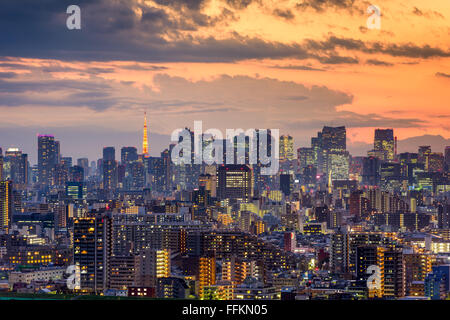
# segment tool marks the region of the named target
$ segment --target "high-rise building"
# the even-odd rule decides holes
[[[145,185],[145,177],[146,179],[145,168],[144,163],[141,161],[136,161],[129,163],[126,169],[126,173],[129,183],[127,183],[127,188],[131,190],[142,190],[142,189]]]
[[[169,277],[171,272],[170,250],[166,249],[151,249],[153,248],[145,250],[139,257],[138,265],[136,271],[137,272],[136,283],[140,286],[148,287],[152,287],[156,288],[159,278]]]
[[[339,229],[331,235],[330,261],[330,271],[333,273],[345,273],[347,270],[348,260],[347,262],[348,252],[348,243],[349,241],[347,231]]]
[[[292,253],[297,246],[296,240],[296,236],[295,232],[285,232],[284,235],[284,250]]]
[[[393,129],[376,129],[374,139],[374,150],[375,154],[381,156],[380,160],[387,161],[394,161],[394,156],[395,142],[394,140]]]
[[[406,293],[405,261],[403,257],[402,248],[391,247],[384,250],[383,272],[384,270],[383,279],[384,283],[383,287],[384,291],[384,296],[394,298],[404,297]]]
[[[291,193],[292,184],[291,181],[291,174],[281,174],[280,177],[280,188],[283,193],[285,196],[289,196]]]
[[[426,160],[429,155],[430,153],[431,155],[431,146],[420,146],[418,150],[418,162],[424,164],[426,164]]]
[[[349,166],[350,156],[348,151],[331,151],[327,153],[327,163],[328,173],[333,181],[338,180],[347,180],[349,177]]]
[[[377,157],[371,156],[363,158],[363,164],[362,183],[367,185],[374,186],[378,185],[380,181],[380,161]]]
[[[53,177],[52,184],[56,186],[65,186],[65,185],[68,180],[68,176],[69,174],[67,168],[64,164],[60,163],[59,163],[55,165],[53,171]]]
[[[67,170],[71,167],[72,167],[73,164],[72,157],[61,157],[61,164],[63,164]]]
[[[85,172],[83,167],[76,165],[77,166],[70,167],[69,170],[68,180],[72,182],[84,182],[84,178],[85,176],[84,172]]]
[[[233,199],[240,200],[244,202],[248,202],[253,196],[253,185],[252,170],[246,165],[220,165],[217,170],[218,184],[218,188],[217,190],[218,196],[221,200],[228,199]]]
[[[450,280],[450,265],[439,265],[432,267],[432,272],[427,275],[425,281],[425,296],[429,297],[433,300],[444,300],[448,295]]]
[[[198,276],[199,286],[199,295],[200,299],[204,299],[204,288],[216,284],[216,258],[212,255],[199,256]]]
[[[28,172],[29,168],[28,163],[28,158],[27,154],[24,154],[16,148],[8,148],[5,154],[3,168],[3,172],[5,180],[12,180],[16,184],[22,184],[26,185],[28,182]]]
[[[440,204],[437,206],[438,212],[438,228],[441,229],[449,229],[450,227],[450,204]]]
[[[38,182],[42,185],[53,185],[53,171],[56,164],[59,163],[60,154],[59,153],[59,141],[55,140],[54,136],[50,135],[38,135],[38,174],[39,172]]]
[[[303,169],[309,165],[316,165],[316,151],[312,148],[302,147],[297,149],[297,156],[299,167],[299,169]]]
[[[0,230],[7,232],[9,231],[11,225],[13,205],[12,188],[12,181],[0,181]]]
[[[136,282],[139,256],[133,255],[126,256],[113,256],[109,257],[108,262],[107,283],[107,288],[110,289],[122,290],[126,290],[130,287],[138,285]]]
[[[172,189],[172,185],[174,177],[173,175],[172,168],[172,163],[169,149],[166,149],[161,152],[161,158],[163,162],[164,179],[163,188],[164,192]],[[171,149],[173,145],[172,143],[171,147]]]
[[[121,163],[123,164],[127,164],[138,160],[138,156],[137,149],[136,147],[122,147],[121,150]]]
[[[328,177],[331,171],[332,173],[333,170],[341,172],[336,175],[341,176],[346,170],[348,178],[348,163],[346,169],[337,169],[338,162],[344,164],[346,156],[346,130],[345,126],[335,127],[331,127],[325,126],[322,131],[321,135],[321,154],[319,157],[319,171],[323,173]],[[336,165],[333,165],[334,162]]]
[[[217,193],[216,191],[217,189],[217,184],[216,175],[206,174],[201,174],[199,177],[199,187],[204,187],[206,191],[209,191],[211,196],[212,197],[216,197]]]
[[[444,156],[442,153],[436,152],[431,152],[426,158],[425,169],[430,172],[443,172],[444,168]]]
[[[405,270],[406,292],[407,295],[411,295],[411,288],[414,282],[420,281],[421,282],[425,281],[426,276],[432,271],[432,263],[436,256],[430,253],[410,252],[403,255],[405,262]]]
[[[369,267],[373,266],[377,266],[380,271],[380,282],[373,288],[368,288],[368,297],[371,298],[376,296],[381,297],[384,295],[384,283],[383,279],[384,271],[383,269],[384,265],[384,248],[376,245],[364,245],[356,247],[356,276],[359,281],[367,281],[370,275],[367,271]]]
[[[322,149],[329,152],[332,151],[346,151],[346,130],[345,126],[336,127],[332,127],[324,126],[322,132],[321,138],[322,144]]]
[[[165,191],[166,177],[166,173],[167,167],[166,169],[165,159],[162,157],[148,157],[144,159],[148,164],[149,181],[146,183],[150,185],[151,189],[156,191],[161,192]]]
[[[445,169],[446,171],[450,171],[450,146],[446,146],[445,151],[445,160],[444,158],[445,164]]]
[[[322,156],[323,158],[322,149],[322,132],[318,132],[316,137],[312,137],[311,140],[311,148],[313,149],[314,155],[314,164],[316,168],[322,170],[322,165],[323,161]]]
[[[3,169],[4,161],[2,149],[0,146],[0,181],[3,181]]]
[[[84,171],[84,177],[87,177],[89,174],[89,162],[88,158],[81,158],[77,159],[77,166],[82,167]]]
[[[314,185],[317,181],[317,169],[315,166],[309,165],[308,166],[303,168],[301,171],[301,183],[304,185]]]
[[[293,139],[294,138],[289,135],[283,135],[278,139],[280,140],[279,145],[279,160],[282,161],[289,161],[294,159],[294,143]]]
[[[74,264],[80,268],[80,286],[82,291],[93,292],[99,292],[104,290],[106,286],[107,274],[108,267],[107,262],[107,257],[111,255],[111,219],[105,215],[98,215],[94,217],[75,218],[73,222],[73,247],[73,258]]]
[[[106,190],[112,190],[116,188],[118,183],[117,164],[115,160],[115,147],[105,147],[103,150],[103,159],[102,163],[103,167],[103,188]]]
[[[234,284],[239,284],[243,283],[246,278],[250,277],[258,279],[262,276],[261,273],[260,267],[255,260],[249,260],[234,256],[230,256],[222,261],[222,266],[221,270],[222,274],[222,280]]]

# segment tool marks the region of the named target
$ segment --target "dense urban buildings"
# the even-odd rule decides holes
[[[450,289],[450,213],[449,146],[444,150],[433,150],[428,146],[417,146],[417,152],[398,153],[393,129],[375,129],[374,148],[365,156],[353,157],[346,148],[346,128],[325,126],[311,141],[311,146],[300,147],[294,154],[292,136],[280,136],[280,170],[276,175],[262,176],[260,163],[250,163],[247,147],[239,164],[173,164],[171,156],[172,145],[163,150],[160,157],[149,156],[148,130],[145,116],[141,154],[136,146],[120,147],[120,160],[116,160],[116,147],[103,147],[102,158],[91,162],[86,158],[73,159],[60,153],[60,143],[51,135],[38,135],[37,165],[30,165],[27,154],[17,148],[6,147],[0,158],[0,259],[6,275],[4,290],[14,293],[51,292],[55,294],[126,296],[137,298],[217,299],[446,299]],[[79,269],[79,283],[75,286],[68,285],[68,268]],[[236,139],[231,145],[239,147]]]

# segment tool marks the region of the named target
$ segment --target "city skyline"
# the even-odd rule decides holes
[[[340,300],[345,312],[352,311],[343,300],[370,300],[377,302],[396,300],[450,300],[450,83],[450,0],[299,0],[51,0],[0,0],[0,300],[20,311],[10,300],[83,300],[92,302],[142,300],[146,309],[182,316],[232,317],[249,316],[280,318],[280,308],[298,315],[302,307],[339,312],[335,304],[322,308],[325,300]],[[128,315],[137,308],[120,308]]]
[[[446,146],[450,145],[450,139],[445,139],[440,135],[436,136],[413,137],[405,140],[398,140],[398,153],[407,152],[416,152],[418,147],[422,145],[429,145],[435,152],[444,152]],[[64,135],[63,130],[60,135],[47,133],[57,138],[61,141],[61,153],[65,156],[75,158],[88,158],[90,162],[101,158],[102,149],[107,144],[91,145],[89,153],[85,153],[76,149],[70,149],[64,142],[65,139],[60,137],[68,137],[73,143],[78,144],[81,148],[84,144],[84,141],[76,141],[71,133],[65,133]],[[158,156],[171,144],[170,135],[163,135],[152,132],[152,130],[148,130],[148,148],[150,156]],[[10,148],[14,149],[16,148],[27,154],[31,164],[37,164],[37,137],[43,134],[37,133],[33,138],[26,143],[24,147],[7,143],[0,146],[5,151]],[[123,136],[119,133],[114,141],[122,141],[108,145],[116,148],[116,156],[122,147],[135,147],[142,152],[143,139],[142,136],[142,127],[141,129],[131,136],[139,140],[132,143],[128,143],[130,135]],[[353,157],[367,156],[367,152],[373,149],[374,143],[372,142],[361,144],[356,148],[351,146],[347,148]],[[300,145],[294,138],[294,145],[295,155],[297,149],[303,147],[310,147],[309,141],[304,145]],[[14,140],[7,135],[4,135],[6,141]],[[312,137],[304,137],[308,141]],[[375,127],[374,131],[380,129]],[[320,131],[320,127],[315,131]],[[156,144],[153,147],[152,143]],[[290,133],[283,133],[287,135]]]
[[[373,128],[392,127],[396,129],[399,142],[408,138],[425,136],[431,142],[450,138],[448,106],[449,100],[449,24],[450,9],[444,0],[427,3],[420,1],[377,1],[381,11],[381,30],[374,30],[366,28],[367,4],[363,1],[347,1],[343,2],[306,0],[298,3],[283,1],[276,4],[268,1],[222,1],[174,2],[122,0],[116,3],[100,0],[79,2],[82,14],[80,30],[67,30],[66,23],[68,1],[48,1],[44,10],[31,1],[24,8],[15,1],[2,1],[3,11],[15,19],[1,19],[0,74],[0,109],[3,116],[0,122],[0,136],[16,147],[29,150],[30,136],[46,133],[61,137],[67,147],[74,149],[88,148],[87,157],[94,157],[102,145],[138,145],[142,112],[148,111],[153,145],[160,143],[176,128],[201,120],[210,128],[279,128],[282,133],[293,135],[297,147],[308,145],[308,137],[325,125],[335,126],[344,125],[348,128],[348,150],[358,155],[372,139]],[[29,34],[25,39],[18,34]]]

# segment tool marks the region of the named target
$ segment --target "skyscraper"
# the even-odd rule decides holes
[[[332,127],[324,126],[322,132],[322,149],[328,151],[346,151],[346,130],[345,126],[336,127]]]
[[[80,267],[81,275],[81,290],[92,292],[97,292],[104,289],[106,282],[107,275],[106,273],[108,269],[107,264],[107,258],[110,254],[110,234],[111,226],[109,217],[99,215],[95,217],[78,218],[74,220],[73,239],[74,243],[73,260],[74,264]]]
[[[18,148],[8,148],[5,153],[4,162],[3,170],[4,168],[4,174],[5,180],[12,180],[16,184],[28,184],[28,158],[27,154],[23,154]]]
[[[332,172],[332,164],[340,162],[347,156],[344,154],[346,151],[346,130],[345,126],[336,127],[332,127],[324,126],[321,135],[321,154],[319,166],[320,172],[325,173],[328,178],[331,169]],[[346,171],[348,176],[348,164]],[[333,157],[329,155],[333,153]]]
[[[88,158],[81,158],[77,159],[77,165],[83,168],[84,172],[84,176],[87,177],[89,173],[89,162]]]
[[[199,285],[199,295],[200,299],[204,299],[204,288],[211,285],[214,285],[216,281],[216,260],[214,255],[207,255],[199,257],[198,277]]]
[[[448,171],[450,171],[450,146],[446,146],[445,151],[444,159],[445,163],[445,169]]]
[[[84,182],[85,172],[83,168],[84,167],[79,166],[75,165],[77,166],[70,167],[68,173],[68,181],[73,182]]]
[[[13,201],[12,196],[12,181],[0,181],[0,230],[8,232],[11,225],[12,211],[12,205]]]
[[[121,150],[121,163],[123,164],[127,164],[131,162],[139,160],[138,159],[137,148],[135,147],[122,147]]]
[[[40,184],[45,185],[52,185],[53,175],[53,171],[55,166],[59,161],[60,156],[59,153],[59,142],[54,140],[54,136],[50,135],[38,135],[38,180]]]
[[[376,129],[374,139],[374,150],[375,154],[382,158],[379,160],[390,161],[394,161],[394,156],[395,142],[394,140],[393,129]]]
[[[283,135],[280,137],[279,150],[279,159],[280,161],[284,161],[293,160],[294,158],[294,143],[293,138],[289,135]]]
[[[115,160],[115,147],[105,147],[103,150],[103,188],[106,190],[116,189],[118,180],[117,169],[117,164]]]
[[[253,194],[253,187],[252,170],[246,165],[223,165],[218,168],[218,188],[217,192],[220,199],[235,199],[240,200],[246,202],[252,198]]]
[[[143,145],[142,152],[144,156],[147,155],[148,155],[148,137],[147,126],[147,122],[146,111],[144,114],[144,120],[143,137]]]
[[[349,164],[350,156],[348,151],[332,151],[327,154],[327,162],[328,174],[331,176],[331,180],[347,180],[349,177]]]
[[[137,272],[137,283],[138,283],[146,287],[156,287],[159,278],[169,277],[171,268],[170,253],[170,249],[160,249],[148,248],[139,256]]]
[[[306,147],[302,147],[297,149],[297,158],[299,166],[299,169],[303,169],[309,165],[316,165],[316,156],[315,151],[312,147],[310,148]]]
[[[369,156],[371,157],[367,157],[363,158],[363,164],[362,183],[368,185],[378,185],[380,181],[380,161],[377,157]]]
[[[426,164],[427,158],[431,153],[431,146],[419,146],[418,153],[418,162],[424,164]]]
[[[4,180],[3,179],[3,167],[4,161],[3,157],[2,148],[0,148],[0,181]]]

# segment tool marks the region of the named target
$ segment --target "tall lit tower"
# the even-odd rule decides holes
[[[144,121],[143,138],[143,146],[142,151],[143,149],[143,156],[148,155],[148,140],[147,125],[147,121],[146,112],[144,112]]]

